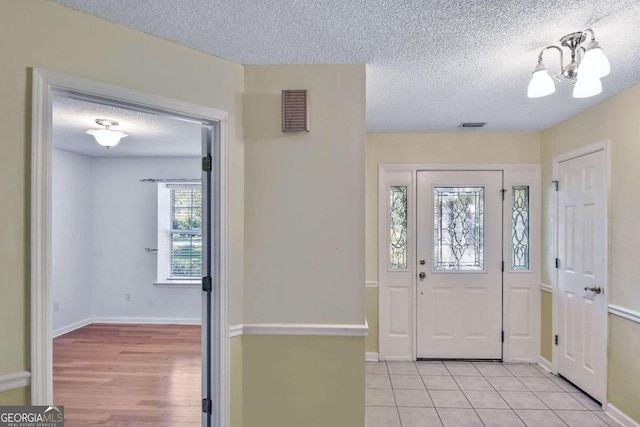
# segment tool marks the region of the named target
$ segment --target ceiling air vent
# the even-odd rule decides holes
[[[460,125],[461,128],[480,128],[484,127],[487,123],[485,122],[462,122]]]
[[[300,132],[304,131],[309,132],[309,122],[308,101],[307,90],[282,90],[282,132]]]

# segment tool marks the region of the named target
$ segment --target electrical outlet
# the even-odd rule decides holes
[[[54,302],[54,311],[59,311],[59,304],[58,302]]]
[[[126,293],[125,296],[125,300],[127,301],[131,301],[131,295],[130,293]]]

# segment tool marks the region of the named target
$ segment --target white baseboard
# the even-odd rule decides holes
[[[386,361],[395,362],[397,361],[399,362],[416,361],[410,357],[402,356],[388,356],[383,358],[379,358],[380,361]]]
[[[26,387],[30,385],[31,373],[26,371],[3,375],[0,376],[0,392],[8,391],[14,389]]]
[[[159,324],[182,325],[201,325],[201,318],[152,318],[130,317],[95,317],[92,323],[122,324]]]
[[[640,423],[639,423],[631,418],[619,409],[610,403],[607,402],[605,412],[608,416],[616,421],[625,427],[640,427]]]
[[[366,352],[365,355],[365,361],[370,362],[377,362],[379,361],[378,354],[377,352]]]
[[[537,362],[538,364],[539,365],[547,371],[551,373],[552,371],[552,363],[546,359],[544,357],[540,356]]]
[[[52,332],[52,338],[55,338],[73,331],[93,323],[93,319],[89,318],[82,320],[60,328],[56,329]]]

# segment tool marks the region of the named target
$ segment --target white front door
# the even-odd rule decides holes
[[[558,372],[602,403],[606,396],[606,347],[607,299],[605,293],[606,275],[606,183],[604,150],[558,163],[558,260],[559,264],[558,283],[558,366]]]
[[[416,352],[418,358],[502,359],[502,171],[417,171],[417,253]]]

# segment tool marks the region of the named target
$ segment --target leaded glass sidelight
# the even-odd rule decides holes
[[[433,262],[435,270],[445,270],[476,271],[484,269],[484,187],[434,187],[434,253]]]
[[[529,186],[512,186],[512,270],[529,270],[529,252],[530,248],[529,241]]]
[[[407,264],[407,186],[391,186],[389,190],[389,201],[390,205],[389,214],[389,270],[407,270]]]

